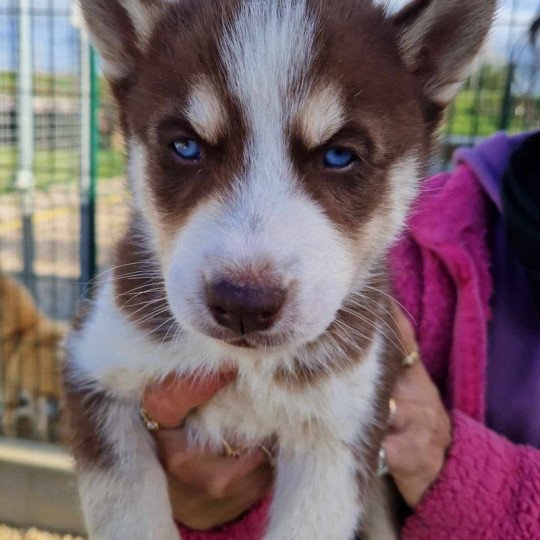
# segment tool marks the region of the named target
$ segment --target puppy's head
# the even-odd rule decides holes
[[[359,290],[400,229],[417,188],[434,130],[484,39],[493,15],[495,0],[416,0],[396,15],[390,15],[369,0],[196,0],[82,0],[83,9],[120,107],[122,121],[130,146],[130,177],[136,201],[163,272],[170,308],[183,328],[235,346],[272,347],[301,345],[323,334],[350,293]]]

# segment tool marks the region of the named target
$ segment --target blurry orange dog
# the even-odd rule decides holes
[[[2,434],[9,436],[16,435],[18,418],[23,414],[30,418],[32,434],[41,439],[49,439],[49,408],[52,403],[59,403],[60,397],[59,370],[59,346],[67,331],[67,325],[49,320],[37,307],[31,296],[24,287],[10,277],[0,274],[0,401],[3,405],[2,424]]]

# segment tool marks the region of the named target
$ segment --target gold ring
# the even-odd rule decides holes
[[[174,430],[182,428],[184,425],[184,421],[180,422],[178,425],[171,427],[161,425],[158,421],[152,418],[143,406],[139,406],[139,415],[142,422],[146,429],[151,432],[156,432],[159,430]]]
[[[148,413],[144,408],[145,407],[139,406],[139,415],[143,424],[148,431],[153,432],[157,431],[162,428],[159,423],[151,417]]]
[[[420,361],[420,355],[417,349],[409,354],[404,358],[402,362],[402,366],[406,368],[410,368]]]

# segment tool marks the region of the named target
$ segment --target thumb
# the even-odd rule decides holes
[[[207,402],[220,390],[230,384],[235,379],[236,373],[230,373],[212,375],[204,378],[196,377],[181,378],[176,375],[169,376],[163,382],[147,387],[142,400],[142,405],[151,417],[164,427],[170,428],[180,425],[189,412],[193,409]]]

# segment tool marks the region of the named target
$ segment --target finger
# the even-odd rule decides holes
[[[420,396],[422,387],[425,381],[423,376],[422,367],[419,361],[416,364],[399,372],[393,390],[392,397],[397,400],[412,400]]]
[[[434,403],[417,400],[396,400],[396,408],[394,413],[388,422],[388,432],[391,434],[399,434],[405,432],[411,432],[419,428],[431,430],[438,413],[437,407],[438,403]]]
[[[234,467],[231,470],[227,479],[224,474],[224,481],[222,486],[217,485],[218,489],[215,494],[220,494],[225,498],[244,498],[249,490],[252,495],[247,496],[250,498],[259,498],[267,494],[267,490],[273,481],[274,471],[273,467],[269,464],[265,456],[258,452],[249,459],[246,459],[242,466]]]
[[[390,433],[396,433],[405,431],[418,415],[420,407],[418,404],[405,400],[395,400],[396,405],[393,413],[388,420],[388,428]]]
[[[393,434],[388,434],[385,438],[382,445],[384,449],[386,463],[390,470],[393,471],[401,469],[403,459],[403,455],[408,449],[406,442],[404,443],[401,435]]]
[[[208,500],[207,494],[194,492],[189,487],[181,485],[168,485],[174,514],[176,519],[194,529],[206,530],[235,519],[269,494],[273,484],[273,470],[267,465],[260,467],[247,476],[238,484],[237,495],[220,499]]]
[[[402,370],[399,374],[394,387],[392,397],[397,400],[404,400],[427,403],[439,400],[439,392],[422,362],[420,361],[413,366]]]
[[[213,499],[221,499],[226,497],[237,496],[242,491],[238,489],[238,484],[242,484],[243,480],[261,467],[267,465],[265,457],[261,452],[241,456],[238,460],[204,453],[185,455],[182,461],[177,460],[168,469],[169,476],[176,482],[188,487],[197,492],[203,492]]]
[[[198,489],[204,489],[215,476],[219,477],[223,483],[233,482],[237,479],[248,474],[264,463],[269,461],[266,454],[259,450],[242,454],[237,459],[221,455],[210,449],[203,449],[188,445],[187,437],[183,429],[177,430],[164,430],[156,432],[156,439],[160,458],[169,476],[181,482],[187,483]]]
[[[153,433],[156,443],[158,451],[158,455],[164,466],[167,470],[173,468],[180,467],[184,461],[188,459],[195,453],[194,449],[189,447],[186,434],[184,429],[169,429],[167,430],[159,430]]]
[[[231,485],[227,495],[233,498],[237,499],[241,498],[250,503],[246,508],[248,508],[270,494],[274,481],[274,468],[267,463],[264,463],[249,474]]]
[[[383,443],[383,447],[385,451],[386,464],[394,478],[401,477],[412,473],[420,467],[422,462],[422,458],[420,454],[422,449],[421,445],[416,444],[415,440],[402,434],[394,434],[386,437]]]
[[[167,378],[161,383],[147,388],[142,399],[142,404],[150,416],[165,427],[173,427],[179,425],[192,409],[205,403],[220,390],[232,382],[236,376],[235,372],[208,376],[203,379],[199,378],[181,378],[174,375]]]

